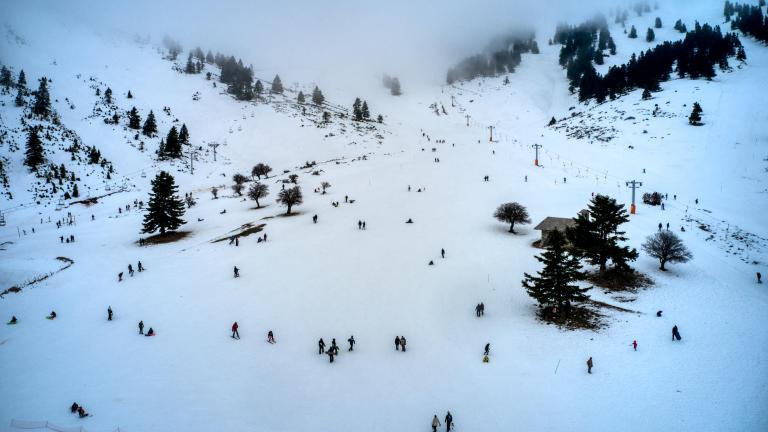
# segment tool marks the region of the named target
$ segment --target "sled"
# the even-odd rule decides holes
[[[267,343],[273,344],[277,343],[274,341],[266,340]]]
[[[17,322],[8,322],[7,325],[14,325],[18,324],[18,320]]]
[[[46,316],[46,319],[50,320],[54,320],[55,318],[56,317]]]
[[[681,336],[678,334],[679,335],[675,335],[675,339],[679,341],[681,340]]]

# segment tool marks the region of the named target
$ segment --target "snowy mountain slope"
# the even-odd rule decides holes
[[[768,359],[764,331],[768,293],[753,281],[754,271],[766,271],[765,190],[765,108],[753,95],[763,88],[768,49],[744,37],[748,65],[710,81],[673,80],[646,102],[636,92],[599,106],[578,104],[557,62],[557,47],[542,42],[552,29],[539,30],[541,55],[527,55],[507,86],[498,77],[455,86],[413,88],[395,99],[375,81],[366,97],[387,119],[384,143],[370,137],[323,138],[326,133],[263,105],[245,107],[207,85],[201,76],[178,76],[153,48],[119,44],[109,62],[74,63],[71,69],[53,76],[55,92],[78,100],[70,119],[85,142],[107,142],[102,151],[136,186],[86,207],[75,205],[59,211],[37,206],[5,213],[9,224],[0,228],[0,289],[48,271],[56,255],[70,257],[76,264],[52,278],[0,300],[0,316],[19,316],[20,325],[0,328],[0,358],[3,362],[0,425],[13,419],[40,420],[92,430],[307,430],[427,430],[432,415],[450,409],[460,430],[764,430]],[[593,193],[606,193],[628,204],[628,179],[643,180],[642,192],[657,190],[679,196],[663,210],[641,204],[626,229],[633,247],[667,221],[693,251],[694,260],[660,274],[657,262],[643,254],[635,266],[657,282],[652,288],[620,295],[591,290],[593,298],[640,313],[604,310],[606,327],[598,332],[561,330],[536,321],[534,303],[519,286],[523,273],[539,270],[531,244],[540,235],[531,228],[546,216],[570,217],[584,207]],[[199,144],[226,139],[215,164],[207,157],[194,173],[174,173],[182,192],[194,191],[199,203],[185,214],[190,237],[175,243],[142,248],[136,244],[143,214],[116,210],[147,196],[147,183],[161,166],[127,144],[123,130],[84,120],[96,97],[75,75],[92,70],[119,95],[130,89],[142,114],[169,105]],[[276,217],[284,211],[273,200],[279,186],[272,182],[266,208],[255,210],[225,189],[215,201],[207,191],[262,160],[276,168],[296,171],[306,200],[295,217]],[[533,222],[514,237],[491,216],[497,204],[516,200],[528,206]],[[581,114],[564,123],[569,127],[613,127],[615,138],[608,143],[568,137],[566,130],[545,127],[550,117],[567,118],[573,110]],[[708,1],[684,12],[664,4],[658,12],[665,22],[719,19],[720,2]],[[240,238],[240,246],[210,242],[249,222],[266,223],[267,243],[257,243],[254,235]],[[20,48],[11,59],[37,78],[49,60]],[[332,365],[315,351],[318,338],[336,338],[343,351]],[[702,103],[705,126],[686,125],[691,102]],[[117,284],[117,274],[139,259],[149,269]],[[74,213],[78,224],[57,229],[53,223],[36,224],[40,217],[59,220],[68,211]],[[65,411],[76,400],[95,415],[82,421]],[[102,38],[72,39],[93,52],[107,51]],[[746,246],[723,230],[738,227],[758,239]],[[315,159],[324,173],[318,178],[294,168]],[[159,333],[148,339],[135,334],[139,319]],[[391,349],[395,334],[409,339],[407,354]],[[717,230],[712,239],[686,216],[697,217]],[[542,144],[541,167],[533,167],[533,143]],[[482,346],[491,342],[491,363],[481,364]],[[683,343],[669,341],[671,326],[680,326]],[[241,341],[229,339],[229,325],[239,322]],[[323,180],[333,184],[326,195],[311,193]],[[482,300],[487,316],[476,319],[472,307]],[[359,342],[352,354],[344,351],[350,334]],[[267,330],[275,331],[277,345],[263,343]],[[438,116],[428,107],[436,101],[448,114]],[[594,375],[586,375],[584,362],[594,357]],[[59,243],[59,235],[75,235],[76,243]],[[108,304],[115,310],[116,321],[105,321]],[[60,315],[54,322],[42,319],[53,308]],[[617,37],[621,55],[631,46]],[[242,278],[232,279],[232,266],[240,267]],[[366,231],[356,229],[358,219],[368,222]],[[729,243],[746,249],[730,255]],[[655,103],[666,115],[651,116]],[[487,142],[490,124],[497,142]],[[193,92],[201,91],[201,101],[191,102]],[[628,345],[636,338],[638,353]]]

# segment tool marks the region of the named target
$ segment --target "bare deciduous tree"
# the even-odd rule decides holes
[[[495,211],[494,216],[498,221],[509,223],[510,227],[509,232],[515,234],[514,228],[515,224],[527,224],[531,222],[526,208],[522,205],[516,202],[514,202],[501,204]]]
[[[282,190],[279,192],[277,202],[287,207],[287,211],[286,214],[290,216],[293,205],[300,205],[303,201],[303,197],[299,186],[294,186],[294,187]]]
[[[673,263],[678,262],[683,263],[688,261],[693,257],[691,252],[687,248],[679,237],[671,231],[660,231],[648,237],[641,247],[646,253],[660,261],[660,270],[666,271],[665,264],[669,262]]]
[[[247,179],[244,175],[237,173],[233,175],[233,180],[234,184],[232,186],[233,191],[239,196],[242,196],[242,191],[244,187],[244,183],[248,180]]]
[[[331,187],[331,184],[328,182],[323,182],[321,183],[322,193],[324,194],[326,193],[326,189]]]
[[[251,186],[248,191],[248,197],[256,202],[257,208],[261,208],[260,207],[259,199],[266,197],[268,194],[268,186],[257,182],[252,185]]]
[[[268,174],[272,171],[272,168],[268,165],[263,163],[259,163],[254,166],[252,170],[251,175],[257,177],[259,180],[262,175],[268,178]]]

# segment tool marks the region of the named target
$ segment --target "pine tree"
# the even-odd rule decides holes
[[[75,198],[79,197],[79,192],[78,185],[75,183],[73,187],[72,197]]]
[[[47,82],[49,81],[44,77],[39,80],[39,86],[37,91],[35,94],[35,100],[33,104],[32,111],[35,114],[44,118],[49,116],[51,112],[51,107],[50,96],[48,91]]]
[[[181,218],[184,214],[185,209],[183,201],[176,195],[177,189],[174,178],[167,172],[161,171],[151,183],[152,187],[152,191],[150,194],[147,209],[147,213],[144,217],[143,228],[142,233],[153,233],[158,230],[164,235],[167,231],[174,231],[187,222]]]
[[[655,20],[654,27],[658,29],[661,28],[662,28],[662,22],[660,18],[661,17],[656,17]]]
[[[138,111],[135,106],[134,106],[128,114],[129,122],[128,127],[132,129],[137,129],[135,130],[141,129],[141,119],[139,114]]]
[[[179,144],[183,144],[188,145],[189,143],[189,133],[187,128],[185,124],[182,124],[182,125],[179,132],[178,138]]]
[[[321,90],[316,86],[313,91],[312,96],[312,102],[316,105],[321,105],[325,102],[325,98]]]
[[[584,278],[578,258],[568,253],[567,248],[567,242],[564,235],[559,230],[554,230],[549,234],[545,252],[534,258],[545,266],[535,277],[525,272],[522,284],[530,296],[534,298],[541,306],[559,306],[567,315],[570,311],[573,302],[582,302],[590,298],[587,294],[588,288],[581,288],[575,282]]]
[[[27,83],[26,78],[26,76],[24,70],[22,69],[19,74],[17,81],[17,86],[22,89],[26,88]]]
[[[25,102],[24,97],[24,90],[22,87],[18,87],[17,95],[14,102],[17,107],[21,107],[24,106]]]
[[[257,80],[254,86],[254,92],[257,98],[261,96],[264,91],[264,89],[263,85],[260,80]]]
[[[361,109],[361,114],[363,119],[367,119],[366,120],[370,118],[370,112],[368,106],[367,101],[363,101]]]
[[[597,65],[603,65],[604,63],[604,56],[601,50],[596,50],[594,56],[594,60]]]
[[[644,89],[641,96],[643,100],[646,100],[651,98],[652,96],[648,88]]]
[[[360,98],[356,98],[353,104],[353,114],[355,118],[355,120],[360,121],[363,119],[361,106],[362,102],[361,102]]]
[[[13,85],[13,81],[12,74],[10,70],[4,66],[3,65],[1,69],[0,67],[0,85],[1,85],[7,89],[8,89]]]
[[[184,71],[185,73],[189,74],[193,74],[197,72],[196,66],[192,59],[192,53],[190,52],[188,56],[188,57]]]
[[[215,60],[213,55],[211,51],[209,50],[206,55],[205,58],[206,63],[213,64]]]
[[[302,104],[306,103],[305,102],[305,97],[302,91],[299,91],[297,98],[297,103]]]
[[[737,60],[740,61],[746,61],[747,58],[746,55],[745,51],[743,47],[739,47],[736,57]]]
[[[280,75],[276,75],[272,82],[271,91],[273,93],[282,94],[284,90],[283,85],[279,76]]]
[[[615,55],[616,53],[616,45],[612,37],[609,37],[608,40],[608,46],[609,52],[611,55]]]
[[[392,79],[391,84],[390,90],[392,95],[396,96],[400,96],[402,94],[401,87],[399,80],[396,76],[395,78]]]
[[[701,107],[698,102],[694,102],[692,111],[689,117],[689,124],[692,125],[697,126],[702,125],[701,120],[701,114],[703,111]]]
[[[655,34],[652,28],[648,28],[647,30],[646,41],[649,42],[653,42],[655,39]]]
[[[181,145],[179,141],[178,134],[176,127],[172,126],[167,135],[163,148],[162,157],[175,158],[179,158],[182,156],[181,151]]]
[[[628,37],[633,39],[636,38],[637,38],[637,31],[634,25],[632,27],[631,25],[630,33],[629,31]]]
[[[589,213],[580,213],[575,220],[575,226],[568,228],[566,232],[568,238],[580,257],[586,258],[593,265],[599,265],[600,272],[604,273],[607,268],[607,261],[611,261],[615,270],[622,271],[629,271],[628,262],[636,260],[638,255],[637,251],[626,246],[621,246],[620,243],[627,240],[624,231],[619,231],[619,226],[630,220],[623,204],[618,204],[616,200],[607,196],[598,194],[593,198],[588,206]]]
[[[142,133],[146,136],[150,137],[154,136],[157,132],[157,126],[155,118],[152,109],[145,120],[142,130]]]
[[[36,171],[40,165],[44,162],[44,151],[42,143],[39,137],[37,128],[30,128],[26,145],[25,157],[24,164],[32,171]]]
[[[112,92],[111,88],[108,87],[104,93],[104,97],[105,101],[107,104],[111,104],[112,102]]]

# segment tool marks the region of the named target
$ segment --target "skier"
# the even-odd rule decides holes
[[[79,407],[79,405],[75,402],[71,405],[70,409],[71,413],[76,413],[78,411]]]
[[[134,275],[134,271],[131,263],[130,265],[129,263],[128,268],[129,276],[133,277],[132,276]]]
[[[122,281],[123,272],[119,272],[118,277],[118,282]]]
[[[447,413],[445,417],[446,428],[446,432],[450,432],[452,425],[453,419],[451,414],[450,411],[447,411]]]
[[[51,311],[50,315],[46,317],[46,318],[50,320],[54,320],[57,316],[56,312],[55,311]]]
[[[349,350],[347,351],[353,351],[354,345],[356,342],[353,335],[348,339],[349,346]]]
[[[432,421],[432,426],[433,432],[436,432],[438,427],[442,426],[437,416],[435,414]]]
[[[587,361],[586,363],[588,368],[588,374],[591,374],[591,370],[593,367],[593,361],[591,356]]]
[[[443,247],[441,250],[441,256],[444,260],[445,256],[445,250]]]
[[[681,340],[681,337],[679,333],[678,327],[675,324],[672,329],[672,338],[673,342],[676,338],[678,341]]]
[[[239,268],[235,266],[234,267],[234,277],[237,278],[240,276],[239,273]]]
[[[400,337],[398,336],[396,336],[395,340],[395,344],[396,350],[398,350],[399,351],[401,343]]]
[[[143,335],[144,333],[144,325],[143,321],[140,321],[138,325],[139,330],[139,334]]]
[[[484,355],[487,356],[489,355],[490,347],[490,343],[487,343],[485,346],[484,351]]]
[[[108,311],[107,309],[108,315],[108,321],[112,321],[113,316],[113,312],[110,305],[109,307],[108,305]]]
[[[145,270],[141,262],[142,261],[138,261],[137,268],[138,266],[138,271],[141,272]]]
[[[77,412],[80,418],[83,418],[88,416],[89,415],[84,409],[82,405],[78,407]]]
[[[313,223],[317,223],[318,217],[318,216],[316,213],[313,217]]]
[[[762,278],[762,276],[760,272],[756,272],[757,283],[759,284],[762,283],[761,276]]]
[[[154,331],[152,327],[150,327],[146,335],[145,335],[146,337],[153,336],[155,335]]]
[[[18,321],[16,317],[14,316],[13,315],[11,319],[8,323],[8,325],[13,325],[17,324]]]
[[[638,345],[636,341],[637,340],[633,340],[633,343],[631,344],[633,347],[635,352],[637,349],[637,345]]]
[[[231,329],[232,331],[232,338],[235,339],[239,340],[240,338],[238,330],[239,326],[237,322],[234,322],[232,325]]]
[[[405,352],[406,350],[406,338],[403,336],[401,336],[400,339],[400,344],[402,348],[402,351]]]
[[[325,343],[321,337],[319,341],[318,340],[319,354],[323,354],[325,350]]]
[[[272,330],[270,330],[269,332],[268,330],[267,341],[268,342],[274,344],[275,342],[274,335]]]

